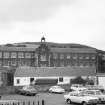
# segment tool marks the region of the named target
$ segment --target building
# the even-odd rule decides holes
[[[16,86],[20,86],[29,85],[34,83],[34,84],[36,83],[37,85],[40,81],[40,84],[70,84],[70,80],[76,77],[81,77],[85,78],[89,77],[91,78],[95,77],[95,68],[93,67],[89,68],[91,67],[84,68],[78,67],[29,67],[25,66],[23,67],[19,67],[17,68],[15,73],[14,76],[14,85]]]
[[[50,71],[50,68],[54,68],[56,67],[58,69],[62,67],[63,68],[78,68],[84,69],[84,70],[88,68],[92,70],[95,75],[97,75],[97,77],[100,77],[105,71],[105,52],[92,47],[87,46],[78,44],[64,44],[52,43],[46,42],[45,38],[43,37],[42,37],[40,42],[32,43],[27,43],[9,44],[0,46],[0,68],[9,68],[13,69],[13,75],[14,75],[16,68],[20,67],[21,66],[27,66],[37,68],[49,68]],[[95,73],[94,71],[95,69]]]

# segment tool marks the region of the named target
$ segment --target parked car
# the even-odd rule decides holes
[[[101,90],[99,91],[104,92],[104,87],[99,85],[86,85],[86,88],[89,90]]]
[[[72,84],[71,89],[71,90],[76,91],[80,91],[87,90],[87,88],[80,84]]]
[[[96,97],[89,96],[84,94],[81,92],[73,91],[75,92],[69,92],[69,93],[64,95],[64,98],[67,103],[71,104],[72,103],[86,105],[96,105],[99,101],[100,100]]]
[[[61,86],[52,86],[49,88],[49,92],[54,93],[64,93],[65,92],[65,88],[64,90]]]
[[[17,93],[19,94],[26,95],[34,96],[38,93],[36,89],[35,90],[34,86],[25,86],[21,89],[18,89]]]
[[[91,96],[98,97],[99,99],[99,103],[105,103],[105,94],[104,94],[99,90],[86,90],[85,89],[84,94]]]

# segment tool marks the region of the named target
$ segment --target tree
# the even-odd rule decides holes
[[[77,77],[73,79],[71,79],[71,84],[81,84],[85,85],[87,81],[85,80],[80,76]]]

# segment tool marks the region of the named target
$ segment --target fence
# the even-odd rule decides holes
[[[37,101],[23,101],[11,100],[0,100],[0,105],[45,105],[45,100]]]

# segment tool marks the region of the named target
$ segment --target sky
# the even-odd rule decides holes
[[[44,36],[45,37],[47,42],[68,43],[74,43],[86,45],[94,47],[101,50],[105,50],[105,0],[0,0],[0,44],[14,43],[25,42],[39,42],[42,36]]]

